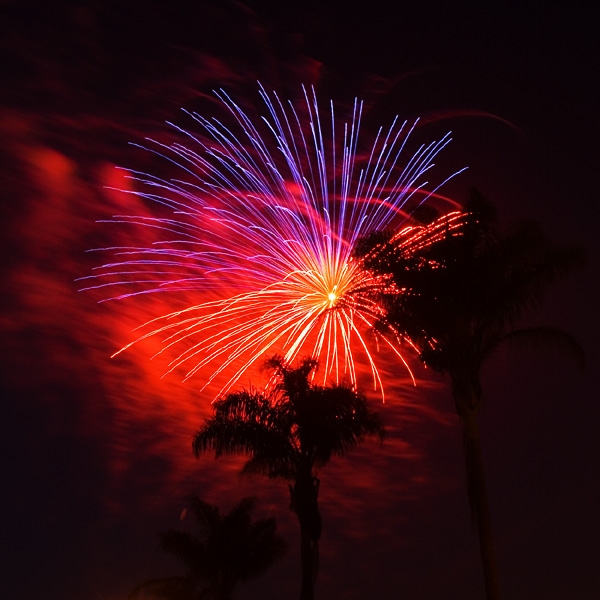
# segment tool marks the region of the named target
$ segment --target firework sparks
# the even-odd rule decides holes
[[[346,377],[356,386],[355,353],[361,352],[370,364],[374,386],[383,392],[377,366],[365,334],[381,311],[367,291],[385,284],[362,270],[352,254],[356,241],[371,231],[395,227],[406,219],[409,210],[430,198],[449,178],[430,191],[426,177],[440,151],[450,142],[450,134],[419,148],[406,163],[401,157],[415,125],[395,119],[387,131],[381,128],[364,159],[357,149],[363,104],[355,101],[350,122],[336,125],[333,103],[329,106],[327,137],[314,91],[303,88],[304,100],[298,107],[290,102],[284,104],[275,93],[269,94],[261,87],[259,91],[268,113],[256,124],[223,90],[216,95],[234,118],[234,127],[188,112],[201,132],[196,134],[170,123],[187,142],[166,144],[149,139],[146,149],[165,158],[184,175],[172,180],[138,172],[130,172],[136,189],[130,192],[156,204],[156,217],[123,215],[110,220],[151,230],[160,238],[147,247],[108,247],[115,259],[96,269],[86,289],[118,290],[103,299],[110,300],[145,294],[166,293],[183,295],[187,306],[141,324],[139,336],[114,354],[118,354],[144,339],[158,337],[163,342],[158,354],[174,352],[167,373],[184,366],[187,378],[210,368],[204,387],[224,375],[220,394],[227,392],[248,369],[268,353],[280,352],[288,362],[303,352],[320,360],[323,379]],[[405,228],[402,235],[418,244],[424,240],[422,228]],[[398,336],[381,338],[402,359]]]

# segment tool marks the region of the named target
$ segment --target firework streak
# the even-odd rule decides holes
[[[318,358],[323,378],[345,379],[356,386],[355,352],[367,358],[375,387],[383,391],[377,366],[365,335],[381,312],[369,290],[385,284],[364,271],[352,255],[356,240],[375,230],[398,228],[406,219],[408,211],[430,198],[447,180],[428,192],[426,176],[439,152],[450,142],[450,134],[419,148],[407,162],[402,153],[417,123],[400,123],[396,117],[389,129],[380,129],[370,149],[364,156],[357,151],[363,104],[355,101],[350,123],[336,124],[332,103],[324,126],[314,91],[303,88],[304,103],[283,103],[275,93],[269,94],[261,87],[260,93],[268,114],[256,123],[222,90],[216,95],[234,118],[233,127],[188,112],[200,133],[196,134],[169,123],[187,142],[167,144],[149,140],[146,149],[167,159],[181,173],[176,180],[130,171],[137,196],[156,204],[156,216],[116,216],[109,221],[150,229],[159,238],[147,247],[118,247],[105,249],[113,254],[113,261],[95,269],[89,289],[111,290],[110,300],[151,293],[183,294],[187,307],[157,317],[140,326],[138,337],[115,355],[146,338],[157,336],[162,342],[160,353],[174,353],[167,372],[184,367],[186,379],[201,371],[205,386],[220,376],[225,382],[219,394],[226,393],[251,366],[277,351],[289,362],[299,355]],[[425,228],[403,228],[407,246],[423,243]],[[399,335],[380,338],[405,362],[399,350]]]

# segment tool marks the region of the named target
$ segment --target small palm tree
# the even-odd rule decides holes
[[[243,391],[229,394],[215,403],[213,416],[206,421],[193,440],[193,449],[197,456],[212,449],[218,457],[225,454],[246,454],[248,458],[242,472],[260,474],[289,481],[290,507],[296,514],[300,525],[302,578],[301,599],[313,599],[318,562],[318,544],[321,534],[321,518],[318,507],[319,480],[316,471],[336,456],[343,456],[367,436],[383,439],[383,427],[377,415],[370,411],[364,397],[349,387],[341,385],[323,387],[311,384],[310,377],[317,365],[315,361],[306,358],[297,368],[292,368],[280,357],[276,356],[266,363],[274,371],[275,383],[270,392]]]
[[[503,236],[498,233],[494,208],[478,192],[474,192],[466,205],[458,227],[444,229],[444,217],[430,225],[430,241],[415,249],[398,237],[387,238],[381,233],[361,242],[356,253],[363,258],[365,268],[389,281],[378,294],[386,316],[377,325],[382,329],[391,328],[409,338],[416,346],[423,362],[435,370],[449,375],[457,413],[462,422],[469,498],[472,514],[477,524],[487,600],[498,600],[500,596],[477,418],[483,402],[481,370],[486,361],[502,343],[509,341],[529,341],[556,344],[571,351],[583,362],[582,350],[568,334],[552,327],[520,327],[521,318],[527,310],[538,306],[547,287],[575,266],[582,264],[586,255],[580,248],[559,246],[550,241],[532,221],[523,221]]]
[[[261,574],[277,559],[283,554],[286,546],[284,540],[276,532],[275,520],[271,518],[252,521],[251,514],[255,506],[255,498],[243,498],[227,515],[221,515],[217,506],[208,504],[196,496],[190,496],[190,505],[197,523],[199,533],[195,536],[183,531],[171,530],[161,534],[161,546],[164,551],[181,560],[186,566],[186,575],[150,580],[135,588],[130,595],[131,600],[149,597],[171,600],[230,600],[237,585]]]

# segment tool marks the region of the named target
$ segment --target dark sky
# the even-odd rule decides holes
[[[211,107],[210,90],[222,86],[250,107],[258,105],[257,79],[286,97],[296,97],[301,83],[314,84],[320,99],[346,105],[357,95],[367,100],[366,132],[394,117],[422,117],[424,137],[452,129],[454,142],[439,160],[447,173],[468,164],[470,170],[443,190],[459,202],[475,186],[495,203],[503,221],[532,216],[553,238],[587,247],[590,264],[555,286],[529,323],[551,323],[575,335],[587,353],[587,371],[582,374],[567,358],[543,351],[501,351],[483,373],[486,398],[481,424],[501,583],[505,599],[590,600],[600,597],[598,558],[600,487],[599,409],[597,388],[598,166],[599,46],[594,16],[567,4],[560,8],[523,2],[514,7],[461,6],[455,3],[386,3],[373,0],[355,8],[335,2],[199,3],[192,10],[173,2],[0,2],[0,151],[2,251],[2,474],[3,597],[18,600],[121,600],[145,578],[175,573],[178,568],[158,551],[158,531],[190,525],[179,518],[188,494],[195,493],[227,510],[247,493],[259,496],[257,515],[274,514],[291,547],[287,557],[262,578],[239,590],[239,598],[290,598],[299,590],[298,533],[283,483],[237,477],[238,461],[194,460],[190,446],[191,436],[209,410],[210,398],[198,392],[200,384],[166,378],[145,351],[107,358],[129,339],[139,319],[136,302],[106,306],[79,292],[75,278],[88,274],[94,262],[86,250],[112,243],[110,229],[94,221],[134,207],[104,186],[119,185],[112,167],[142,160],[127,142],[165,134],[164,120],[177,118],[180,107]],[[483,596],[475,530],[470,521],[464,480],[460,431],[446,384],[416,365],[419,384],[415,390],[394,364],[385,364],[387,402],[369,398],[389,427],[389,440],[381,447],[368,444],[322,471],[321,505],[324,524],[317,598],[475,599]]]

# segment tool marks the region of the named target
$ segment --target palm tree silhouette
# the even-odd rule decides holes
[[[221,515],[217,506],[211,505],[194,495],[188,501],[197,521],[198,535],[192,535],[184,531],[169,530],[161,535],[161,546],[164,551],[182,561],[186,567],[186,575],[149,580],[134,589],[130,595],[130,600],[150,597],[171,600],[230,600],[237,585],[261,574],[284,553],[286,545],[282,537],[277,534],[275,520],[271,518],[252,521],[251,514],[255,506],[255,499],[250,497],[243,498],[227,515]]]
[[[289,482],[290,508],[296,514],[300,526],[302,579],[300,599],[313,599],[318,564],[318,544],[321,534],[321,518],[318,506],[319,481],[316,471],[336,456],[343,456],[367,436],[383,439],[383,428],[378,416],[369,410],[365,398],[350,387],[339,385],[323,387],[311,384],[310,376],[318,364],[313,360],[305,358],[297,368],[292,368],[278,355],[267,361],[267,366],[274,370],[274,383],[269,392],[243,391],[229,394],[214,404],[214,416],[209,418],[194,437],[193,448],[197,456],[212,449],[218,457],[225,454],[245,454],[249,457],[242,472],[260,474],[273,478],[281,478]]]
[[[377,293],[387,316],[376,325],[382,330],[390,328],[414,341],[423,363],[439,372],[449,375],[457,413],[462,423],[469,498],[472,516],[477,524],[487,599],[498,600],[500,595],[479,431],[478,417],[483,401],[481,370],[485,362],[502,343],[509,341],[551,343],[570,351],[583,363],[583,354],[577,343],[566,333],[551,327],[519,327],[523,313],[539,305],[544,292],[551,283],[585,261],[584,251],[577,247],[564,247],[551,242],[534,222],[522,221],[503,236],[498,233],[495,209],[477,191],[473,191],[464,209],[460,226],[454,229],[448,228],[439,235],[443,216],[431,225],[432,239],[417,250],[381,233],[361,242],[356,253],[364,258],[365,269],[388,278],[394,283]]]

